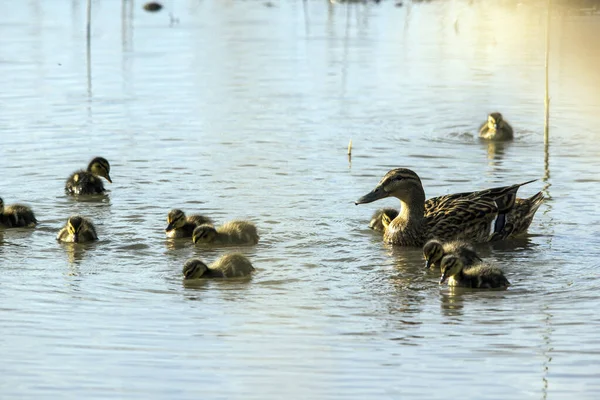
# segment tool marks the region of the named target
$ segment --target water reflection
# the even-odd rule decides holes
[[[83,259],[87,251],[94,248],[98,244],[94,242],[88,243],[76,243],[58,242],[67,256],[67,259],[70,264],[79,264]]]

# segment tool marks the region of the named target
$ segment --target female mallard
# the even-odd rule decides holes
[[[443,257],[447,255],[454,255],[461,258],[465,267],[471,266],[477,262],[482,261],[471,244],[461,241],[456,240],[443,243],[435,239],[431,239],[423,246],[423,254],[426,261],[425,267],[430,268],[433,266],[440,266],[440,263]]]
[[[483,289],[506,288],[511,285],[500,269],[485,263],[479,263],[471,267],[466,268],[463,263],[460,257],[455,255],[446,255],[441,262],[441,272],[440,285],[448,280],[448,285],[455,287],[478,288]]]
[[[485,242],[505,239],[525,232],[529,226],[535,213],[543,200],[543,196],[541,192],[527,199],[516,199],[516,191],[522,186],[533,181],[526,182],[510,186],[494,188],[480,191],[452,194],[433,198],[426,201],[423,187],[417,174],[408,169],[398,168],[388,172],[375,188],[369,193],[357,200],[356,204],[368,203],[391,196],[399,199],[401,203],[401,210],[398,216],[391,221],[384,232],[384,242],[404,246],[422,246],[428,240],[434,238],[441,240],[463,240],[473,242]]]
[[[396,218],[399,213],[396,209],[390,208],[383,208],[375,211],[371,219],[368,227],[376,231],[384,232],[386,225],[390,222],[395,218]]]
[[[73,173],[67,180],[65,189],[68,194],[75,195],[87,195],[100,194],[105,191],[104,186],[100,178],[101,177],[105,178],[108,182],[112,183],[109,173],[110,171],[110,166],[108,161],[101,157],[95,157],[89,164],[86,170],[80,170]]]
[[[20,227],[33,227],[38,223],[33,212],[28,206],[17,204],[10,205],[5,207],[2,198],[0,198],[0,226],[3,226],[7,228]]]
[[[174,209],[168,213],[167,220],[168,224],[165,230],[167,237],[174,238],[185,238],[192,237],[193,232],[196,227],[203,224],[212,224],[212,220],[210,218],[200,215],[195,214],[195,215],[186,216],[182,210]]]
[[[233,253],[224,255],[208,267],[203,261],[196,259],[191,259],[186,262],[183,267],[183,274],[185,280],[204,278],[235,278],[249,276],[255,269],[251,263],[244,255],[237,253]]]
[[[254,245],[258,243],[259,237],[256,227],[253,223],[247,221],[235,220],[226,223],[216,229],[212,226],[207,224],[196,227],[193,232],[193,242],[198,243],[214,245]]]
[[[502,114],[497,112],[495,112],[488,115],[488,119],[480,128],[479,132],[479,136],[484,139],[501,141],[504,140],[509,140],[513,139],[513,130],[511,126],[504,120]]]
[[[63,242],[78,243],[82,243],[97,240],[98,239],[94,225],[90,220],[81,216],[76,215],[69,218],[66,224],[59,232],[56,239]]]

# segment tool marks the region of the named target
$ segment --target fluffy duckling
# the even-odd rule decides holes
[[[224,255],[209,266],[199,259],[191,259],[186,262],[183,267],[183,274],[185,280],[204,278],[235,278],[248,276],[255,270],[250,261],[244,255],[237,253],[233,253]]]
[[[453,255],[448,255],[443,257],[441,264],[441,272],[440,285],[448,280],[448,285],[455,287],[477,288],[482,289],[505,288],[511,285],[500,269],[485,263],[480,263],[471,267],[465,268],[463,262],[459,256]]]
[[[69,218],[66,224],[59,232],[56,239],[63,242],[76,243],[81,243],[98,240],[98,239],[94,225],[89,219],[77,215],[69,217]]]
[[[240,220],[235,220],[226,223],[215,230],[213,226],[205,224],[196,227],[193,232],[193,242],[198,243],[216,245],[254,245],[258,243],[259,237],[256,227],[253,223]]]
[[[513,130],[511,126],[504,120],[502,114],[497,112],[495,112],[488,115],[488,119],[480,128],[479,132],[479,136],[484,139],[501,141],[504,140],[509,140],[513,139]]]
[[[376,231],[384,232],[388,224],[400,213],[396,209],[390,208],[383,208],[377,210],[372,216],[368,227]]]
[[[100,194],[105,191],[103,183],[100,178],[101,177],[105,178],[108,182],[112,183],[109,173],[110,171],[110,166],[108,161],[101,157],[95,157],[89,164],[86,170],[80,170],[73,173],[67,180],[65,189],[68,194],[75,195],[87,195]]]
[[[17,204],[10,205],[5,207],[2,199],[0,197],[0,226],[3,226],[7,228],[20,227],[33,227],[38,223],[32,210],[28,206]]]
[[[186,216],[182,210],[178,209],[173,209],[168,213],[167,220],[168,224],[165,230],[167,237],[172,238],[185,238],[192,237],[193,231],[197,226],[205,224],[212,225],[212,221],[210,218],[200,215],[194,215]]]
[[[423,254],[426,261],[425,268],[439,267],[443,256],[451,254],[460,257],[465,267],[471,266],[477,262],[482,261],[471,244],[461,241],[456,240],[443,243],[436,239],[431,239],[423,246]]]

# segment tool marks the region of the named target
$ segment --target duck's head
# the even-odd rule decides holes
[[[182,210],[178,209],[174,209],[168,212],[167,220],[168,224],[165,230],[166,232],[170,232],[171,230],[180,228],[185,225],[186,221],[186,215]]]
[[[0,200],[0,213],[1,215],[4,211],[4,203],[1,197]]]
[[[108,182],[112,183],[112,181],[109,174],[110,170],[110,165],[108,161],[104,158],[100,157],[96,157],[90,162],[88,166],[87,171],[95,175],[105,178]]]
[[[68,233],[72,235],[73,237],[74,242],[78,242],[79,235],[84,225],[84,222],[82,217],[78,216],[70,216],[67,222],[67,227]]]
[[[433,265],[440,265],[440,262],[444,256],[444,252],[442,243],[436,239],[432,239],[425,244],[423,248],[423,255],[426,261],[425,268],[429,269]]]
[[[184,279],[188,280],[189,279],[197,279],[201,277],[208,270],[208,266],[202,261],[198,259],[190,259],[185,263],[183,267],[183,271]]]
[[[372,191],[358,199],[355,203],[356,205],[368,203],[391,196],[401,199],[408,197],[416,190],[422,191],[422,184],[417,174],[412,170],[404,168],[398,168],[389,171]]]
[[[460,273],[463,268],[463,264],[462,260],[458,257],[454,255],[447,255],[442,258],[441,263],[441,273],[440,284],[443,284],[447,279]]]
[[[194,243],[212,243],[215,239],[217,235],[217,231],[213,226],[208,224],[204,224],[196,227],[193,232],[192,239]]]
[[[495,131],[504,127],[504,122],[502,114],[497,112],[493,112],[495,113],[490,113],[488,116],[488,129]]]

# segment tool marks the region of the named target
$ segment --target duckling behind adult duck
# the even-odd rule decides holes
[[[460,257],[456,255],[446,255],[441,262],[441,272],[440,285],[447,281],[449,286],[486,289],[501,288],[506,288],[511,285],[500,269],[483,262],[477,264],[471,267],[465,267]]]
[[[254,245],[258,243],[259,237],[256,227],[253,223],[241,220],[235,220],[226,223],[216,229],[210,225],[201,225],[195,228],[193,234],[193,242],[198,243],[214,245]]]
[[[511,126],[504,120],[502,114],[497,112],[495,112],[488,115],[488,119],[480,128],[479,132],[479,136],[484,139],[500,141],[513,139],[513,130]]]
[[[195,228],[200,225],[207,224],[212,225],[212,220],[209,218],[198,214],[186,216],[182,210],[178,209],[173,209],[168,213],[167,220],[168,224],[165,230],[167,237],[174,238],[186,238],[191,237]]]
[[[409,169],[399,168],[388,172],[375,188],[369,193],[357,200],[356,204],[368,203],[391,196],[399,199],[401,203],[401,211],[387,227],[384,233],[384,241],[401,246],[421,246],[428,240],[434,238],[441,240],[463,240],[475,242],[484,242],[505,239],[525,232],[530,224],[543,199],[541,192],[527,199],[516,199],[516,193],[520,187],[533,181],[507,186],[478,191],[453,194],[433,198],[426,201],[423,187],[417,174]]]
[[[32,210],[27,206],[20,204],[16,204],[5,206],[1,197],[0,200],[0,225],[7,228],[22,227],[33,227],[38,223]]]
[[[74,215],[69,218],[66,224],[59,232],[56,239],[63,242],[78,243],[82,243],[97,240],[98,239],[94,225],[90,220],[82,216]]]
[[[456,240],[443,243],[435,239],[431,239],[423,246],[423,254],[426,261],[425,268],[430,268],[433,266],[440,266],[440,263],[443,257],[451,254],[460,257],[465,267],[471,266],[477,262],[482,261],[471,244],[467,242]]]
[[[110,171],[110,166],[108,161],[104,158],[100,157],[95,157],[89,164],[86,170],[80,170],[75,172],[67,179],[65,189],[68,194],[75,195],[87,195],[100,194],[105,191],[103,183],[100,178],[101,177],[105,178],[108,182],[112,183],[109,173]]]
[[[396,209],[390,208],[383,208],[375,211],[375,212],[372,216],[368,227],[376,231],[384,232],[386,226],[400,213]]]
[[[183,267],[183,274],[185,280],[204,278],[235,278],[249,276],[255,269],[251,263],[244,255],[237,253],[233,253],[224,255],[208,267],[203,261],[196,259],[191,259],[186,262]]]

